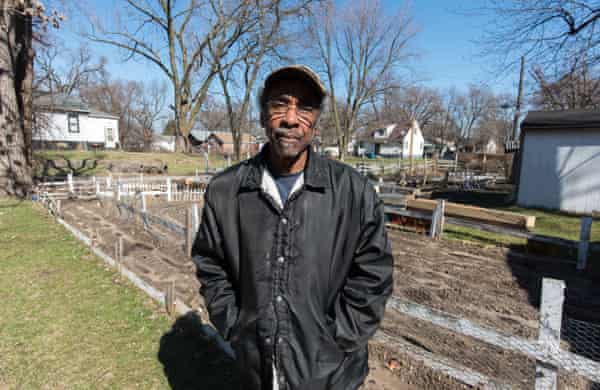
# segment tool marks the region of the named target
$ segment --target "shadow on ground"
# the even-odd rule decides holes
[[[228,353],[227,349],[209,325],[203,323],[200,317],[192,311],[177,319],[170,330],[161,337],[158,356],[172,389],[179,390],[217,390],[236,389],[240,386],[234,360]]]

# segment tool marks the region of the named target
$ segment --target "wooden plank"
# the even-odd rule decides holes
[[[491,224],[512,226],[516,228],[520,228],[530,230],[535,227],[535,216],[531,216],[515,213],[493,210],[472,206],[465,205],[449,202],[446,203],[446,215],[454,217],[467,218]],[[435,200],[423,199],[407,199],[407,208],[433,212],[438,203]]]

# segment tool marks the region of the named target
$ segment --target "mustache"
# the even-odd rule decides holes
[[[279,137],[283,137],[294,138],[298,139],[301,138],[301,135],[296,134],[293,129],[285,128],[277,127],[279,128],[274,128],[272,131],[274,136]]]

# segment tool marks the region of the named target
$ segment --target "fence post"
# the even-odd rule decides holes
[[[442,236],[444,224],[445,200],[439,199],[437,203],[435,210],[434,210],[430,227],[430,237],[436,239],[440,239]]]
[[[539,334],[538,339],[539,343],[551,350],[560,348],[560,337],[565,285],[564,281],[550,278],[543,278],[542,283],[542,290],[540,312]],[[556,390],[558,379],[558,369],[537,361],[536,368],[535,390]]]
[[[581,223],[580,236],[580,240],[578,246],[577,266],[577,270],[581,270],[585,269],[587,261],[587,256],[589,248],[590,234],[591,234],[592,218],[591,216],[587,216],[582,218]]]
[[[165,308],[168,314],[172,316],[175,314],[175,282],[176,281],[173,280],[169,281],[165,292]]]
[[[120,201],[121,199],[121,183],[118,183],[116,187],[117,195],[116,199],[118,200],[116,201]]]
[[[166,182],[167,188],[167,200],[169,203],[172,199],[171,190],[172,183],[171,185],[171,179],[172,178],[168,177]]]
[[[194,234],[196,234],[198,230],[200,222],[199,217],[199,211],[198,204],[193,202],[192,207],[193,226],[193,230]]]
[[[62,218],[61,209],[61,201],[59,198],[56,202],[56,213],[59,218]]]
[[[98,182],[95,183],[96,189],[96,197],[98,198],[100,195],[100,183]]]
[[[192,209],[188,207],[186,214],[186,241],[185,239],[186,248],[185,248],[187,256],[191,256],[193,241],[193,232],[192,213]]]
[[[72,172],[70,173],[69,173],[67,177],[68,183],[69,193],[73,194],[74,192],[73,176]]]

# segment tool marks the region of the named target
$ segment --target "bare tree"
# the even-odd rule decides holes
[[[533,99],[533,104],[538,108],[548,110],[564,110],[573,109],[596,110],[600,109],[600,77],[594,73],[590,66],[586,65],[580,65],[578,59],[573,60],[571,68],[565,72],[554,72],[554,75],[550,75],[540,67],[536,67],[531,73],[532,77],[536,83]]]
[[[471,84],[465,94],[457,94],[454,98],[454,103],[455,109],[453,110],[454,118],[457,128],[461,137],[468,142],[474,137],[474,129],[476,129],[479,121],[483,119],[494,103],[494,95],[486,88],[479,87]]]
[[[39,1],[21,0],[3,0],[0,4],[0,130],[0,195],[18,196],[23,197],[30,192],[33,181],[33,159],[31,146],[33,114],[32,106],[33,56],[32,44],[36,27],[41,27],[36,31],[41,31],[49,23],[57,27],[61,18],[55,13],[47,17],[44,7]]]
[[[58,39],[41,41],[36,45],[34,69],[35,68],[33,85],[35,93],[61,94],[67,96],[71,96],[80,90],[98,82],[105,75],[107,59],[103,57],[95,58],[87,45],[82,45],[74,50],[67,49]]]
[[[494,15],[494,23],[489,26],[483,39],[491,53],[502,56],[505,60],[503,66],[507,62],[516,65],[518,59],[524,54],[532,62],[544,67],[551,67],[562,66],[564,60],[574,57],[587,56],[594,65],[600,61],[600,41],[598,33],[598,23],[600,19],[600,0],[509,0],[488,0],[485,10]]]
[[[128,58],[139,58],[154,64],[169,80],[173,90],[174,103],[172,104],[180,148],[187,150],[190,145],[187,137],[195,122],[207,95],[212,82],[220,69],[226,69],[233,64],[224,60],[228,52],[241,36],[256,24],[255,1],[249,0],[222,1],[218,0],[187,0],[184,5],[173,0],[122,0],[123,6],[121,13],[116,15],[116,24],[110,28],[99,22],[98,18],[91,17],[92,30],[87,33],[87,37],[93,41],[114,46],[123,50]],[[122,15],[128,15],[125,22],[120,21]]]
[[[227,110],[228,126],[232,134],[235,158],[239,161],[240,157],[242,131],[248,124],[253,90],[256,82],[263,69],[264,62],[271,58],[276,61],[283,56],[280,51],[287,41],[286,32],[281,26],[291,23],[293,18],[300,17],[314,0],[291,1],[281,0],[268,0],[257,2],[255,11],[257,15],[254,19],[258,22],[247,31],[246,35],[234,45],[233,60],[230,55],[224,58],[234,65],[230,67],[219,67],[218,74]]]
[[[406,47],[414,35],[410,17],[406,8],[401,8],[394,13],[384,9],[379,1],[362,1],[346,2],[336,9],[333,1],[327,1],[316,11],[308,26],[308,32],[315,47],[319,69],[325,74],[331,95],[330,104],[333,115],[341,158],[345,156],[350,137],[357,124],[359,116],[364,107],[386,91],[397,86],[390,82],[396,79],[394,75],[405,62],[409,54]],[[338,105],[341,99],[343,106]]]
[[[149,85],[138,83],[139,94],[136,97],[135,107],[133,113],[135,119],[142,139],[145,151],[151,151],[151,146],[154,139],[154,135],[159,121],[164,118],[164,110],[166,101],[167,89],[167,84],[154,81]]]

